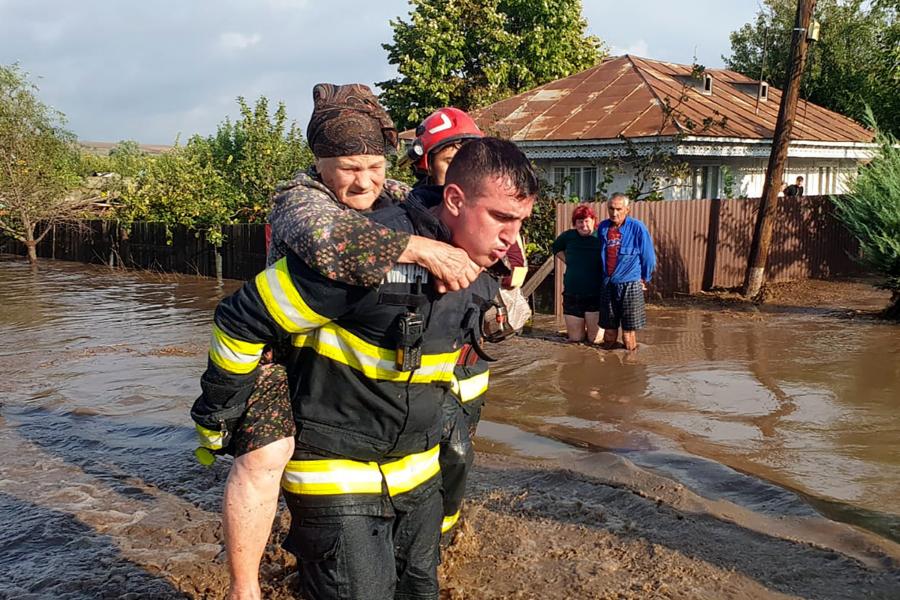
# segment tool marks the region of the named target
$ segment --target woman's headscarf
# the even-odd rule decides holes
[[[395,153],[398,141],[397,131],[390,117],[367,86],[360,84],[339,85],[320,83],[313,87],[314,108],[307,130],[307,140],[315,156],[319,158],[358,155],[378,155]]]

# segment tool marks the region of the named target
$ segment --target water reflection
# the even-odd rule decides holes
[[[499,369],[486,414],[493,420],[510,423],[585,447],[659,451],[673,457],[684,451],[703,456],[796,491],[833,516],[851,518],[853,506],[882,532],[893,530],[900,514],[900,448],[897,444],[900,420],[896,405],[900,383],[900,337],[896,326],[799,314],[743,314],[693,309],[658,309],[651,311],[649,328],[642,336],[643,346],[635,357],[554,343],[551,350],[537,353],[534,340],[518,340],[503,351],[504,365]],[[544,320],[539,336],[552,338],[552,321]],[[732,483],[752,499],[756,492],[737,479]],[[523,381],[529,399],[523,402]]]

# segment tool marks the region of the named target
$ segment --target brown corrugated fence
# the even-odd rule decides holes
[[[728,199],[724,200],[707,200],[636,202],[632,204],[631,216],[645,223],[654,241],[658,262],[650,290],[666,296],[695,293],[714,288],[733,288],[743,285],[759,199]],[[826,196],[808,196],[800,199],[780,199],[767,270],[767,281],[780,282],[858,273],[860,268],[854,260],[859,248],[854,239],[834,216],[830,199]],[[557,204],[557,234],[571,228],[571,215],[578,203]],[[557,260],[556,279],[556,312],[561,318],[561,296],[563,265]],[[592,203],[599,220],[607,217],[605,203]]]

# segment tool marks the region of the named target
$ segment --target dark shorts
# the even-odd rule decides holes
[[[643,328],[646,323],[644,292],[640,281],[617,284],[613,283],[608,283],[602,288],[600,310],[600,328],[614,330],[621,328],[625,331],[635,331]]]
[[[563,314],[580,318],[584,318],[586,312],[598,312],[600,309],[601,296],[597,295],[588,295],[570,294],[563,293]]]
[[[234,433],[234,455],[237,457],[263,447],[280,439],[294,437],[296,432],[289,394],[286,371],[283,366],[273,363],[261,365],[254,390],[248,401],[249,406]]]

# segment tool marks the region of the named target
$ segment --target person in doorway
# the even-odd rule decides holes
[[[580,342],[586,339],[588,343],[599,343],[599,321],[600,299],[602,279],[601,274],[601,242],[596,233],[597,216],[589,204],[582,204],[574,209],[572,216],[573,229],[564,232],[557,237],[552,246],[552,253],[566,265],[563,283],[563,311],[568,340],[572,342]]]
[[[385,154],[395,150],[397,136],[389,117],[367,86],[319,84],[313,90],[314,108],[306,135],[316,160],[314,167],[278,190],[270,218],[273,233],[267,264],[273,264],[291,252],[300,257],[312,269],[333,280],[361,286],[375,286],[398,264],[417,264],[433,273],[438,289],[458,290],[477,279],[481,270],[464,251],[442,242],[403,231],[394,231],[362,215],[373,207],[387,207],[403,199],[410,188],[385,178]],[[223,511],[226,553],[230,578],[229,600],[255,600],[261,597],[258,578],[259,567],[277,507],[281,475],[293,452],[295,428],[284,367],[275,362],[257,368],[257,381],[246,410],[234,413],[235,433],[225,445],[219,431],[197,427],[201,446],[197,451],[234,454],[235,458],[226,484]],[[200,454],[206,462],[213,458]]]
[[[440,295],[430,285],[425,268],[400,266],[391,270],[376,290],[328,280],[290,252],[217,307],[209,365],[201,381],[203,392],[191,412],[197,424],[208,431],[218,431],[227,446],[236,426],[233,416],[243,410],[255,384],[255,371],[265,344],[290,344],[286,359],[293,415],[297,425],[294,451],[282,481],[293,520],[286,545],[298,556],[301,592],[308,598],[438,598],[437,569],[441,517],[438,452],[442,400],[464,343],[479,345],[481,312],[499,284],[485,272],[466,290]],[[393,229],[435,238],[458,245],[481,268],[500,260],[515,239],[523,219],[529,215],[539,184],[530,163],[512,143],[486,137],[463,146],[447,173],[447,182],[433,209],[414,193],[406,202],[373,215],[375,220]]]
[[[656,258],[652,239],[644,224],[630,216],[630,200],[626,194],[616,193],[610,199],[607,206],[609,218],[600,223],[598,230],[601,248],[603,283],[601,289],[600,312],[600,326],[604,329],[603,346],[609,350],[616,346],[620,327],[622,331],[622,343],[629,352],[637,349],[636,331],[642,329],[646,322],[644,292],[656,265]]]
[[[785,197],[801,198],[804,194],[804,179],[802,176],[798,176],[796,179],[794,184],[789,185],[785,187],[783,192]]]

